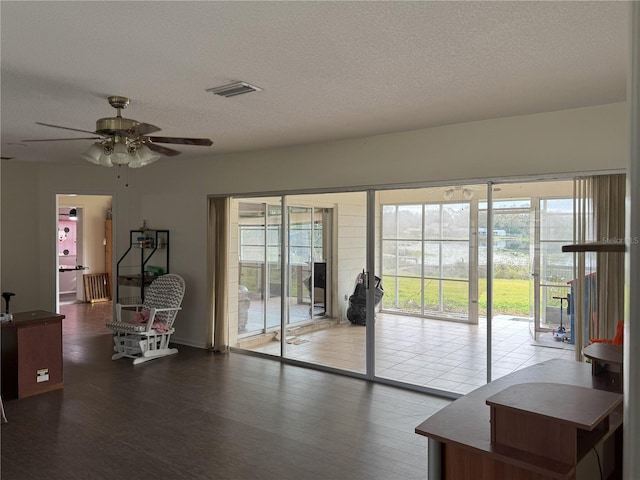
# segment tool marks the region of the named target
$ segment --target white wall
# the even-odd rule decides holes
[[[367,197],[365,192],[342,194],[338,200],[336,209],[338,225],[334,245],[337,245],[337,289],[333,290],[337,293],[337,303],[338,309],[335,316],[342,321],[348,321],[346,313],[349,306],[348,297],[353,294],[355,284],[358,274],[367,269],[366,260],[366,250],[367,214],[366,207]]]
[[[491,120],[319,144],[211,157],[205,160],[187,161],[178,158],[164,158],[152,165],[129,172],[129,188],[124,186],[124,179],[117,179],[114,170],[95,166],[36,165],[14,162],[2,162],[2,288],[9,289],[9,279],[18,294],[15,311],[40,308],[50,310],[55,307],[55,259],[52,239],[55,235],[55,193],[113,194],[114,198],[115,257],[128,246],[128,230],[139,227],[142,218],[147,219],[151,228],[171,229],[171,271],[185,276],[187,287],[177,340],[205,347],[207,331],[207,280],[206,276],[207,196],[212,195],[374,185],[413,184],[428,182],[596,171],[627,168],[627,126],[625,104],[614,104],[557,112]],[[22,235],[22,239],[8,238],[7,230]],[[15,262],[17,257],[27,261]]]
[[[11,300],[10,307],[13,312],[37,309],[40,304],[41,293],[39,289],[40,259],[39,196],[33,185],[38,180],[39,170],[38,165],[34,164],[1,161],[1,196],[0,201],[1,213],[0,217],[1,225],[1,254],[0,291],[9,291],[17,294]],[[50,277],[55,281],[57,273],[54,264]],[[53,216],[57,216],[54,203]],[[2,312],[6,308],[2,299]],[[53,238],[50,242],[55,245]]]

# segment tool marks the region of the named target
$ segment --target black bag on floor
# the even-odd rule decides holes
[[[347,317],[350,322],[357,325],[366,325],[366,299],[367,295],[365,281],[366,283],[366,276],[364,271],[357,276],[354,292],[349,298],[349,306],[347,310]],[[375,298],[375,306],[378,306],[384,294],[380,278],[376,276],[375,279],[375,290],[374,294]]]

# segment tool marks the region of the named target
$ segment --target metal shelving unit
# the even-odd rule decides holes
[[[143,303],[145,290],[158,276],[169,273],[169,230],[144,230],[130,230],[130,243],[128,248],[117,262],[116,301],[122,304],[132,304]]]

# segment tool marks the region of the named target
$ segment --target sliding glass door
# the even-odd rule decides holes
[[[361,192],[341,192],[232,200],[232,211],[237,211],[238,319],[233,346],[318,366],[452,394],[466,394],[487,381],[548,358],[571,358],[570,344],[544,338],[560,326],[560,314],[565,328],[570,328],[565,299],[570,287],[573,256],[561,253],[561,245],[572,241],[572,181],[432,187]],[[367,289],[367,278],[372,278],[373,291]],[[374,308],[366,303],[373,298]]]

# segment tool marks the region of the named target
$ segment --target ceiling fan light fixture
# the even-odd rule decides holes
[[[102,166],[109,167],[113,167],[113,163],[110,156],[113,151],[113,147],[109,144],[99,143],[95,143],[90,146],[88,150],[81,155],[81,158],[97,165]]]
[[[141,145],[136,151],[133,160],[127,165],[131,168],[139,168],[150,164],[157,161],[161,156],[153,152],[145,145]]]
[[[105,154],[104,151],[100,156],[99,158],[98,165],[108,167],[113,167],[114,165],[109,154]]]
[[[129,152],[128,146],[120,142],[116,142],[113,147],[113,151],[110,156],[111,162],[122,165],[126,165],[130,163],[134,158]]]
[[[81,153],[81,158],[94,164],[101,165],[100,161],[100,157],[104,154],[102,145],[98,143],[95,143],[90,146],[88,150],[82,154]]]

